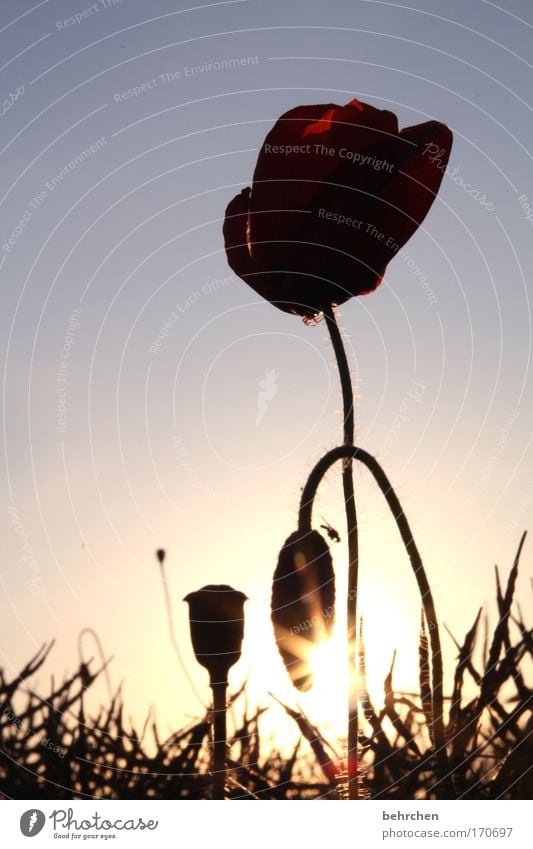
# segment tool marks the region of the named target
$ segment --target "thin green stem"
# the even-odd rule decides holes
[[[372,474],[385,498],[394,517],[403,542],[409,557],[419,590],[429,631],[432,659],[432,720],[439,777],[445,793],[449,798],[453,797],[446,747],[443,713],[443,665],[439,629],[433,597],[423,564],[402,506],[383,469],[372,455],[360,448],[353,446],[343,446],[334,449],[324,455],[311,472],[302,492],[299,514],[299,529],[305,532],[311,529],[313,503],[318,486],[328,469],[337,461],[349,457],[364,464]]]
[[[347,636],[347,653],[349,690],[348,695],[348,728],[347,751],[348,799],[358,799],[358,699],[356,675],[357,646],[357,616],[358,570],[359,565],[357,520],[353,481],[351,456],[347,456],[343,461],[342,478],[346,518],[348,546]],[[349,366],[344,345],[333,308],[330,304],[323,311],[330,335],[338,367],[343,400],[343,436],[345,446],[351,446],[354,441],[354,399]]]

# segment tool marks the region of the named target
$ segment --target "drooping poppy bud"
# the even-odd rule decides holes
[[[317,531],[295,531],[289,536],[280,552],[277,566],[274,574],[271,605],[271,616],[277,645],[293,685],[303,692],[312,687],[313,677],[308,658],[314,647],[330,635],[334,624],[335,602],[335,580],[331,555],[327,543]]]
[[[228,670],[240,659],[244,627],[244,603],[247,599],[246,595],[227,585],[207,585],[199,590],[188,594],[184,599],[189,605],[189,618],[192,643],[197,661],[209,671],[211,682],[227,682]]]

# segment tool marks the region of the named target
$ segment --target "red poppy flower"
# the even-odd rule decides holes
[[[296,107],[283,115],[269,132],[259,153],[251,190],[246,188],[230,202],[225,212],[224,235],[229,265],[254,290],[282,310],[309,317],[317,314],[325,305],[343,303],[351,297],[373,292],[382,280],[387,264],[423,222],[439,189],[452,147],[452,133],[445,125],[432,121],[400,130],[395,114],[353,100],[344,106],[329,104]]]

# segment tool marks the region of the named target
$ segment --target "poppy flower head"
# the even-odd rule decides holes
[[[432,121],[400,130],[396,116],[390,111],[380,110],[354,99],[344,106],[329,104],[299,106],[281,116],[267,135],[258,155],[251,188],[244,189],[227,207],[224,225],[224,238],[229,264],[256,292],[282,310],[311,318],[329,304],[341,304],[353,296],[372,293],[382,280],[387,264],[420,226],[435,199],[451,152],[452,134],[445,125]],[[427,154],[438,145],[439,158]]]

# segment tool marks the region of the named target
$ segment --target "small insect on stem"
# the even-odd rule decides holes
[[[341,538],[337,530],[331,526],[327,520],[322,516],[324,523],[320,525],[320,528],[324,529],[327,534],[329,539],[335,542],[341,542]]]

